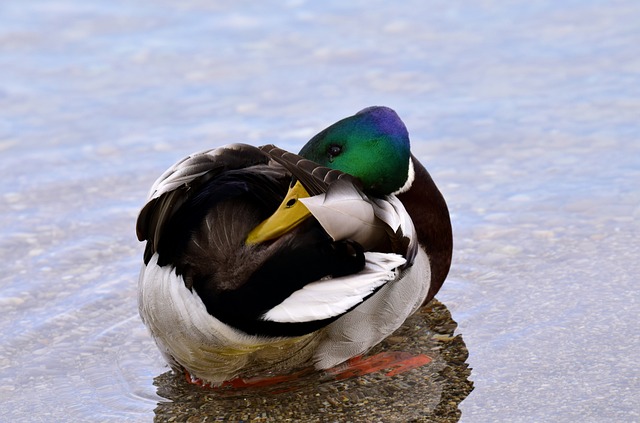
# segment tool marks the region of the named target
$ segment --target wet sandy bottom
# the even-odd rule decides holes
[[[190,422],[195,421],[293,422],[297,421],[312,422],[457,422],[460,418],[459,404],[473,389],[472,382],[468,380],[471,371],[466,363],[468,352],[461,335],[453,335],[457,325],[444,305],[435,300],[409,319],[395,333],[365,355],[360,361],[374,365],[353,369],[338,368],[330,372],[300,371],[293,380],[260,387],[226,388],[204,388],[187,383],[183,375],[167,372],[154,379],[158,394],[172,402],[160,402],[156,410],[156,421]]]

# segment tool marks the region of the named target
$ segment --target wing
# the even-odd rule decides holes
[[[381,286],[394,279],[398,276],[398,268],[407,261],[401,256],[393,254],[365,252],[365,268],[356,274],[312,282],[306,285],[301,289],[295,292],[281,303],[267,312],[262,318],[267,321],[287,323],[318,321],[341,315],[361,303]]]
[[[335,182],[339,179],[344,179],[354,186],[361,187],[361,183],[357,178],[338,170],[319,165],[298,155],[279,148],[273,145],[266,145],[259,148],[275,161],[284,167],[305,186],[310,195],[318,195],[326,192],[331,184]]]
[[[150,191],[148,201],[139,214],[136,227],[137,235],[140,241],[148,240],[145,255],[145,263],[157,251],[159,239],[167,223],[180,207],[206,182],[226,171],[260,165],[266,165],[270,162],[269,156],[256,147],[244,144],[232,144],[190,155],[173,165],[156,180]],[[263,172],[285,173],[284,169],[278,166],[264,167]]]

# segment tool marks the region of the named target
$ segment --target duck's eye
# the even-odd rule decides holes
[[[341,153],[342,147],[338,145],[331,145],[328,149],[327,153],[328,151],[329,158],[333,158]]]
[[[289,200],[288,200],[286,204],[286,207],[289,208],[293,206],[296,202],[296,200],[297,199],[293,198]]]

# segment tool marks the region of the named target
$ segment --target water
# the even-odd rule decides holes
[[[379,2],[206,2],[91,2],[52,0],[0,4],[0,307],[0,421],[148,421],[169,403],[153,383],[167,370],[136,314],[136,282],[142,248],[135,238],[134,221],[153,180],[168,166],[188,153],[230,142],[271,143],[296,151],[316,131],[373,103],[396,108],[411,132],[414,152],[426,164],[449,202],[455,231],[455,254],[451,274],[438,297],[452,314],[468,348],[474,391],[459,405],[463,421],[631,422],[640,420],[639,375],[635,358],[640,342],[637,330],[640,216],[640,55],[640,5],[632,0],[541,2],[484,1],[474,4],[437,1],[394,4]]]

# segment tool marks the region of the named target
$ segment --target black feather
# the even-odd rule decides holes
[[[321,194],[327,192],[329,185],[340,179],[344,179],[361,189],[362,184],[358,179],[346,173],[317,164],[298,155],[279,148],[273,145],[266,145],[259,148],[271,157],[275,161],[287,169],[293,176],[299,180],[311,196]]]
[[[215,290],[210,279],[194,280],[194,287],[202,299],[210,313],[222,321],[250,334],[260,334],[274,336],[299,336],[320,329],[339,317],[303,323],[284,323],[261,320],[262,315],[308,283],[318,280],[326,276],[338,277],[359,272],[364,268],[365,263],[364,250],[357,244],[350,241],[333,242],[324,232],[314,220],[308,220],[285,245],[278,246],[277,252],[268,258],[249,278],[246,283],[236,289],[223,291]]]

